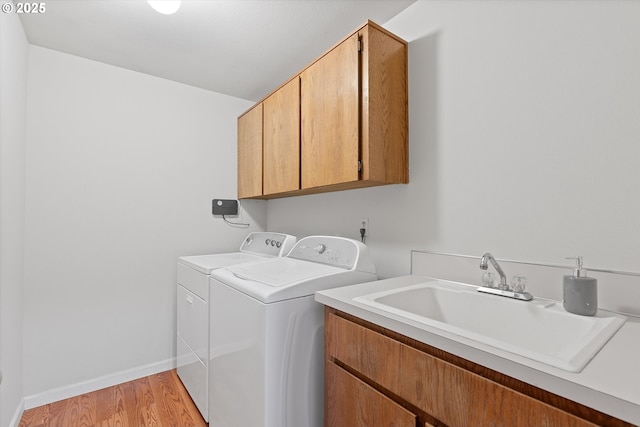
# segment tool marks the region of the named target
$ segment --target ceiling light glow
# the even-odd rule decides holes
[[[181,0],[147,0],[150,6],[159,13],[169,15],[175,13],[180,8]]]

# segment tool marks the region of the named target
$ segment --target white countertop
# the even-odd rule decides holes
[[[430,279],[423,276],[410,275],[316,292],[315,298],[318,302],[401,334],[548,391],[628,422],[640,425],[640,318],[631,316],[585,367],[580,373],[573,373],[556,368],[462,337],[354,301],[355,297],[420,283]]]

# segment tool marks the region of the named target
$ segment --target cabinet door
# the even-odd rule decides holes
[[[301,75],[301,115],[302,185],[303,189],[359,180],[358,164],[359,156],[359,67],[358,34],[354,34],[329,52],[308,68]]]
[[[238,175],[237,179],[238,189],[238,198],[254,197],[262,195],[262,153],[263,139],[262,124],[263,106],[262,102],[238,118]]]
[[[263,191],[265,195],[296,190],[300,189],[300,87],[299,78],[295,78],[267,98],[264,102],[263,132],[264,142],[263,148],[264,152],[263,165],[264,169],[263,180]]]
[[[416,427],[416,416],[368,385],[333,363],[325,363],[325,383],[328,387],[325,393],[325,407],[327,408],[325,416],[325,427],[377,427],[381,426],[396,427]]]

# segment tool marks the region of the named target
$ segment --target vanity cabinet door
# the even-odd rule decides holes
[[[333,363],[327,363],[325,367],[326,380],[329,387],[326,392],[325,401],[326,412],[325,421],[325,427],[377,427],[381,426],[390,427],[416,427],[416,416],[357,378]]]
[[[246,198],[262,196],[262,183],[263,165],[262,161],[263,153],[263,125],[262,121],[263,109],[263,105],[261,102],[238,118],[237,125],[237,134],[238,173],[237,178],[238,198]]]

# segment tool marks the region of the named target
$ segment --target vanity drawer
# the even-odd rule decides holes
[[[416,427],[416,416],[384,395],[333,363],[326,363],[325,368],[327,383],[333,385],[326,395],[326,404],[329,409],[325,425],[330,427],[337,426],[361,427],[374,426],[405,427]]]
[[[328,312],[325,323],[326,337],[326,356],[328,361],[337,361],[348,369],[353,370],[374,383],[450,427],[483,426],[545,426],[586,427],[595,425],[571,414],[516,391],[362,326]]]

